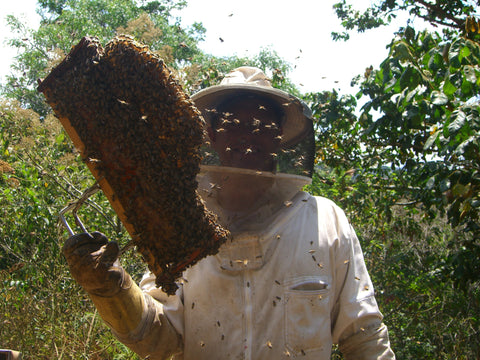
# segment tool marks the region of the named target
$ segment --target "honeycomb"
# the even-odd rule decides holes
[[[161,59],[147,47],[126,36],[118,36],[103,47],[95,38],[85,37],[74,47],[66,57],[38,86],[80,153],[130,235],[136,248],[156,277],[156,284],[169,294],[173,294],[177,288],[176,282],[184,270],[206,256],[218,252],[218,248],[229,236],[229,232],[218,224],[216,216],[205,207],[197,192],[198,185],[196,177],[200,169],[201,154],[200,149],[204,136],[204,121],[199,112]]]

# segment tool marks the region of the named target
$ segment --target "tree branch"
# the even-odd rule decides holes
[[[440,15],[442,20],[438,20],[419,15],[418,16],[430,22],[434,22],[443,25],[447,26],[461,29],[463,27],[464,19],[459,19],[452,15],[444,11],[439,5],[435,5],[423,0],[417,0],[416,2],[424,6],[428,10],[432,12]],[[447,19],[452,21],[457,26],[443,22],[443,19]]]

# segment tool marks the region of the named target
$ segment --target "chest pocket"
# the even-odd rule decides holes
[[[312,351],[323,349],[332,345],[331,338],[330,299],[331,288],[330,281],[326,277],[312,276],[296,278],[286,282],[284,290],[285,294],[285,342],[287,347],[296,354],[305,354]]]

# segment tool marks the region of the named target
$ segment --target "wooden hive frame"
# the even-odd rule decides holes
[[[121,36],[115,38],[103,48],[96,39],[85,37],[74,47],[68,55],[39,85],[38,90],[43,93],[74,145],[80,152],[84,161],[95,178],[156,278],[157,285],[169,294],[173,294],[177,287],[175,283],[184,269],[210,254],[214,254],[230,234],[218,224],[215,215],[206,209],[196,191],[200,160],[200,147],[203,141],[204,121],[199,112],[160,58],[130,37]]]

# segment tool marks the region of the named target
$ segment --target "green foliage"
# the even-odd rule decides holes
[[[450,224],[458,230],[458,241],[478,255],[479,208],[480,170],[479,144],[480,126],[478,94],[480,84],[477,80],[480,45],[475,41],[460,36],[447,43],[437,33],[417,32],[408,27],[390,44],[390,56],[361,83],[361,94],[369,96],[370,100],[364,104],[360,118],[364,118],[362,140],[370,154],[378,154],[379,158],[371,164],[377,167],[386,166],[390,168],[389,176],[410,186],[410,191],[398,194],[414,203],[421,204],[429,218],[446,214]],[[463,274],[465,279],[478,279],[479,260],[475,260],[470,264],[473,274]],[[381,114],[376,120],[372,115],[373,110]]]
[[[449,271],[449,259],[456,250],[449,245],[455,235],[447,224],[441,220],[429,225],[422,223],[421,213],[413,217],[401,209],[395,209],[392,223],[383,229],[361,226],[359,230],[368,268],[373,281],[376,286],[377,300],[388,325],[391,340],[397,359],[475,359],[480,351],[478,339],[480,292],[479,286],[472,286],[466,291],[458,291],[455,287],[455,281],[446,275]]]
[[[355,29],[359,32],[363,32],[367,30],[376,28],[390,24],[396,17],[399,12],[408,12],[411,18],[420,18],[436,26],[442,26],[457,31],[464,28],[465,21],[465,17],[474,13],[476,6],[480,5],[480,1],[465,1],[461,0],[445,1],[441,1],[423,0],[419,1],[411,0],[384,0],[375,2],[362,12],[356,9],[345,0],[335,4],[333,7],[337,16],[341,21],[341,25],[346,31],[340,33],[336,32],[332,32],[332,38],[335,40],[349,40],[349,31]]]
[[[83,189],[91,185],[92,178],[55,118],[51,115],[42,120],[34,111],[22,109],[16,102],[1,102],[0,107],[0,218],[1,237],[0,242],[0,295],[3,300],[0,305],[0,338],[3,347],[21,350],[26,359],[50,358],[93,359],[112,358],[121,352],[109,331],[101,322],[85,293],[78,287],[70,276],[61,251],[62,242],[67,235],[58,226],[58,213],[67,203],[80,197]],[[105,198],[101,194],[89,201],[81,212],[88,220],[87,224],[91,230],[100,229],[125,244],[127,240],[126,235],[120,227]],[[132,255],[124,264],[138,278],[140,262]]]
[[[205,29],[199,24],[194,24],[191,28],[183,29],[178,22],[171,19],[170,11],[175,8],[182,8],[185,4],[181,1],[153,1],[140,6],[133,0],[112,1],[108,0],[66,0],[61,2],[41,1],[41,24],[38,30],[29,29],[13,16],[8,16],[8,24],[17,36],[9,41],[10,46],[17,48],[20,52],[12,68],[13,74],[7,77],[7,81],[1,90],[4,96],[18,100],[21,104],[34,110],[43,116],[49,113],[50,109],[45,103],[42,95],[36,91],[37,80],[45,77],[55,65],[59,63],[75,44],[84,36],[95,36],[104,44],[120,33],[128,33],[149,46],[160,54],[167,64],[173,68],[178,68],[182,63],[189,62],[194,55],[198,53],[197,43],[202,39]]]

